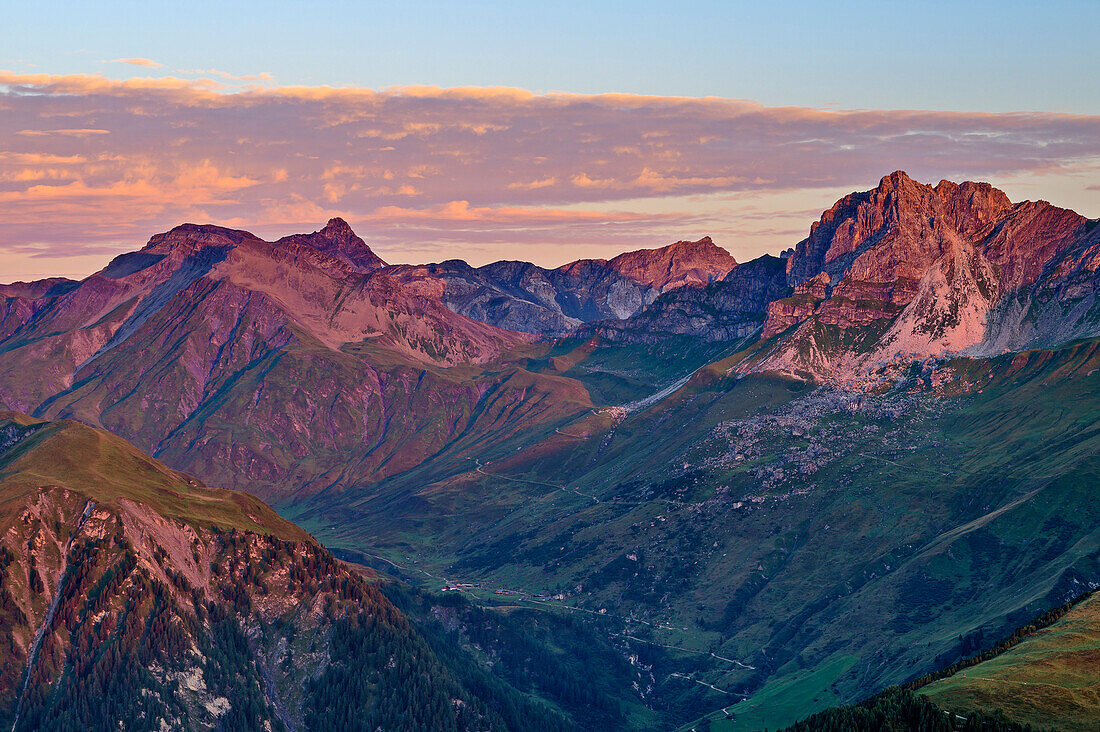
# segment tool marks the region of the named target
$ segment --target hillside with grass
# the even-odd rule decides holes
[[[856,704],[832,707],[801,720],[780,732],[870,732],[889,729],[898,732],[943,732],[987,730],[991,732],[1043,732],[1047,730],[1096,730],[1098,719],[1096,656],[1100,643],[1100,631],[1097,592],[1088,592],[1041,614],[989,648],[899,686],[890,687]],[[728,712],[716,720],[707,716],[691,726],[696,730],[722,729],[736,722],[735,716]]]
[[[941,707],[959,713],[974,709],[1000,709],[1010,719],[1019,723],[1070,731],[1096,730],[1100,724],[1100,594],[1092,593],[1050,625],[1027,636],[999,654],[920,688],[919,693]]]

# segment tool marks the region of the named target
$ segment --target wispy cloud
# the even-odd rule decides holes
[[[90,128],[63,128],[59,129],[29,129],[17,131],[13,134],[30,137],[43,137],[53,135],[58,135],[76,137],[81,137],[93,135],[109,134],[109,130]]]
[[[157,62],[146,58],[120,58],[111,60],[110,63],[118,63],[149,68],[159,68],[163,67],[163,64]]]
[[[409,87],[389,89],[275,86],[267,74],[237,76],[215,70],[183,72],[200,78],[134,78],[119,81],[96,75],[0,74],[0,249],[34,245],[39,254],[108,246],[137,246],[150,234],[185,220],[223,223],[273,235],[315,227],[329,215],[343,215],[391,257],[518,256],[537,247],[559,247],[541,259],[561,260],[587,245],[607,251],[722,231],[773,248],[794,243],[797,222],[771,214],[739,223],[737,202],[767,194],[798,211],[830,203],[822,194],[868,186],[898,167],[924,180],[1034,176],[1079,181],[1072,172],[1100,156],[1100,117],[1062,114],[1009,114],[767,107],[745,100],[627,95],[536,94],[522,89]]]
[[[178,72],[187,76],[195,76],[200,77],[207,76],[211,76],[232,81],[243,82],[261,82],[266,84],[274,82],[274,78],[272,74],[268,72],[263,72],[252,74],[237,75],[224,71],[216,69],[195,69],[193,70],[181,70]]]

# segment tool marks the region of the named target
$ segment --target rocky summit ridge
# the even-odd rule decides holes
[[[984,183],[922,185],[900,171],[884,177],[874,190],[845,197],[825,213],[786,261],[789,296],[769,304],[764,336],[783,334],[778,350],[752,364],[752,368],[779,368],[820,378],[872,372],[891,362],[959,354],[988,354],[1059,343],[1096,334],[1098,323],[1095,301],[1096,270],[1082,271],[1083,261],[1090,261],[1100,243],[1095,224],[1076,213],[1041,201],[1012,204],[1004,193]],[[859,346],[844,343],[845,333],[863,330]]]
[[[1004,193],[986,183],[940,181],[936,186],[920,183],[900,170],[883,178],[875,189],[848,195],[827,210],[777,268],[764,257],[736,267],[721,279],[694,290],[665,292],[649,306],[624,320],[595,323],[583,328],[619,342],[655,342],[670,336],[685,335],[710,341],[744,341],[750,348],[736,368],[740,372],[777,371],[806,379],[863,385],[903,372],[916,359],[993,355],[1035,347],[1051,347],[1100,334],[1100,305],[1096,300],[1100,232],[1095,221],[1044,201],[1012,203]]]
[[[386,266],[385,262],[370,249],[363,239],[356,235],[348,223],[341,218],[337,217],[329,220],[322,229],[311,234],[299,234],[281,238],[276,243],[277,245],[290,246],[302,245],[309,246],[341,260],[363,272],[370,272]]]
[[[817,379],[870,372],[891,361],[959,354],[995,353],[1089,336],[1095,329],[1096,222],[1043,201],[1014,203],[989,183],[941,181],[929,186],[895,170],[871,190],[849,194],[829,208],[784,258],[782,274],[761,260],[746,268],[708,237],[618,255],[611,259],[580,259],[551,270],[521,261],[502,261],[475,268],[458,259],[427,265],[387,265],[342,218],[332,218],[321,230],[266,242],[245,231],[187,223],[153,237],[143,250],[122,255],[83,283],[48,281],[3,286],[9,315],[0,325],[0,336],[16,327],[47,300],[61,296],[82,302],[83,322],[71,321],[55,332],[74,326],[85,329],[79,356],[98,354],[110,342],[87,328],[142,287],[162,298],[202,276],[228,280],[285,302],[295,320],[330,346],[376,337],[407,354],[446,364],[492,360],[528,335],[550,338],[597,332],[617,341],[653,341],[671,335],[690,335],[717,342],[752,336],[781,341],[766,357],[749,358],[742,368],[781,370]],[[408,314],[395,325],[386,316],[368,315],[355,302],[369,289],[372,309]],[[337,286],[319,286],[299,270],[306,265]],[[859,347],[839,344],[858,329]]]

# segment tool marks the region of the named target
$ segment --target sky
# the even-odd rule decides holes
[[[185,221],[243,228],[269,238],[320,228],[330,216],[343,216],[389,262],[526,259],[548,266],[709,235],[741,260],[793,246],[825,208],[847,192],[868,189],[893,170],[903,168],[920,181],[986,179],[1017,200],[1041,198],[1100,217],[1100,89],[1099,2],[693,2],[213,3],[104,3],[6,2],[0,5],[0,281],[90,274],[120,252],[139,248],[151,235]]]

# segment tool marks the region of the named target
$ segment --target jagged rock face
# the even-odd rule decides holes
[[[824,271],[835,284],[830,298],[819,307],[819,317],[824,324],[845,327],[866,325],[881,318],[893,318],[912,300],[926,271],[957,241],[966,240],[982,231],[1012,207],[1005,195],[986,184],[942,182],[935,187],[919,184],[900,171],[883,178],[879,186],[870,192],[850,195],[827,211],[788,260],[789,283],[797,285]]]
[[[812,278],[796,286],[791,296],[771,301],[767,306],[766,321],[760,337],[767,339],[804,320],[812,314],[820,303],[827,298],[831,289],[829,274],[822,272]]]
[[[765,338],[784,333],[779,350],[746,368],[787,370],[818,378],[853,376],[894,361],[965,352],[990,352],[995,342],[1000,348],[1019,348],[1031,343],[1062,343],[1071,332],[1086,336],[1096,331],[1096,319],[1084,311],[1071,317],[1073,325],[1029,327],[1038,318],[1031,291],[1053,276],[1051,267],[1087,237],[1088,222],[1078,214],[1040,202],[1011,203],[1005,194],[984,183],[940,183],[933,187],[916,182],[900,171],[883,178],[876,190],[848,195],[825,213],[787,260],[788,282],[796,288],[795,295],[771,304],[763,332]]]
[[[504,729],[503,721],[452,678],[374,582],[337,561],[307,535],[255,499],[209,488],[142,455],[119,439],[75,423],[45,423],[11,414],[0,416],[0,601],[0,720],[14,730],[124,727],[130,729],[271,729],[334,728],[336,720],[354,718],[373,728],[391,728],[399,717],[409,729]]]
[[[608,321],[592,324],[581,330],[581,334],[596,334],[615,342],[640,343],[656,342],[670,335],[687,335],[710,341],[733,341],[746,338],[759,331],[768,311],[769,304],[788,293],[784,260],[770,256],[765,256],[734,268],[722,280],[700,288],[680,288],[662,295],[654,303],[637,314],[622,321]]]
[[[1008,292],[993,310],[988,335],[977,351],[979,355],[992,355],[1014,350],[1051,345],[1100,334],[1100,241],[1100,225],[1094,220],[1082,225],[1080,240],[1048,261],[1033,285]]]
[[[951,248],[932,265],[921,280],[918,290],[878,343],[874,352],[900,358],[920,358],[960,352],[982,341],[985,336],[988,313],[998,294],[998,284],[993,265],[974,247],[962,245]]]
[[[901,170],[881,179],[879,186],[871,191],[851,194],[840,200],[812,226],[808,238],[799,243],[787,263],[791,285],[796,285],[824,271],[837,283],[853,266],[859,274],[874,272],[880,281],[917,280],[924,267],[938,255],[938,236],[947,231],[969,238],[1006,213],[1013,206],[1005,194],[985,183],[956,184],[944,180],[934,187],[915,182]]]
[[[424,266],[399,265],[385,270],[407,286],[440,298],[451,309],[470,318],[511,330],[547,336],[565,335],[587,322],[630,317],[652,302],[662,293],[685,286],[698,287],[722,279],[737,265],[732,256],[706,237],[696,242],[679,242],[662,248],[624,253],[610,260],[592,259],[579,260],[555,269],[546,269],[526,262],[503,261],[476,268],[456,260]]]

